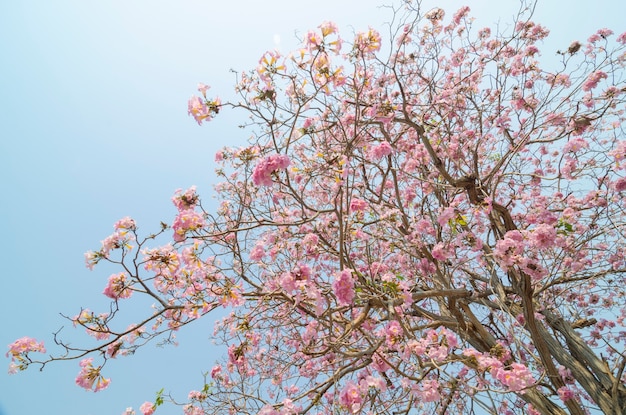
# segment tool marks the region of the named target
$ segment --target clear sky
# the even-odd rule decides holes
[[[169,200],[175,189],[196,184],[205,201],[210,199],[214,182],[212,156],[219,147],[243,141],[248,133],[235,127],[243,114],[222,112],[216,120],[201,129],[186,113],[186,102],[200,81],[211,85],[213,92],[222,96],[232,95],[233,75],[228,69],[246,70],[254,67],[263,51],[277,47],[286,52],[296,46],[295,36],[329,19],[337,22],[344,31],[378,28],[391,17],[388,10],[377,8],[384,0],[319,0],[309,3],[295,0],[235,1],[197,0],[0,0],[0,177],[3,197],[0,206],[0,276],[2,283],[0,307],[0,348],[25,335],[45,340],[49,352],[55,352],[50,334],[65,325],[64,334],[77,344],[88,339],[58,314],[76,315],[82,306],[105,312],[109,302],[100,294],[110,272],[103,268],[90,272],[84,267],[83,252],[100,247],[98,242],[111,233],[114,221],[130,214],[146,232],[157,229],[160,221],[171,222],[175,211]],[[109,389],[94,395],[74,385],[78,362],[53,363],[42,372],[33,369],[8,377],[8,359],[0,359],[0,415],[60,414],[67,415],[114,415],[153,399],[156,391],[164,387],[183,400],[188,390],[201,386],[203,370],[209,370],[220,351],[211,346],[212,321],[201,321],[179,334],[180,346],[161,349],[149,346],[133,356],[108,363],[106,375],[113,379]],[[541,53],[549,59],[576,39],[583,40],[598,28],[607,27],[618,33],[626,31],[626,4],[623,0],[571,1],[542,0],[535,18],[553,32]],[[479,27],[490,25],[499,18],[506,22],[517,8],[517,0],[426,1],[426,5],[444,7],[450,14],[465,2],[471,7]],[[173,407],[160,413],[181,413]]]

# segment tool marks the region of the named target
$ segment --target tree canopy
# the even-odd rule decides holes
[[[421,413],[584,414],[588,413],[623,414],[626,407],[625,367],[626,269],[626,137],[624,133],[626,35],[603,29],[558,51],[558,65],[543,65],[539,47],[550,31],[532,20],[534,3],[525,3],[514,20],[495,28],[475,28],[467,6],[449,16],[441,9],[421,10],[419,2],[403,2],[385,34],[371,28],[348,38],[330,21],[305,34],[301,48],[286,56],[274,50],[262,56],[256,69],[237,74],[237,100],[221,102],[203,83],[189,103],[189,113],[201,125],[227,110],[244,111],[251,136],[247,147],[223,149],[215,155],[219,208],[214,212],[205,208],[195,188],[177,191],[172,200],[179,214],[154,233],[143,233],[132,218],[122,218],[98,249],[85,254],[89,269],[107,261],[118,266],[102,293],[113,301],[105,314],[84,308],[71,320],[99,342],[96,346],[74,346],[54,338],[66,353],[39,360],[35,352],[46,352],[42,342],[25,337],[8,346],[13,372],[55,360],[80,359],[79,387],[97,391],[108,387],[104,364],[132,353],[151,340],[165,337],[222,307],[229,312],[218,324],[214,335],[226,345],[228,355],[208,371],[205,381],[182,405],[184,414],[408,414]],[[118,317],[127,303],[140,296],[155,303],[130,326],[121,325]],[[139,409],[149,415],[171,397],[162,393]]]

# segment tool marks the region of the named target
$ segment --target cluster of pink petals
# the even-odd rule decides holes
[[[363,402],[363,398],[359,386],[355,383],[349,380],[341,392],[339,398],[340,404],[346,408],[352,413],[357,413],[359,410]]]
[[[354,280],[352,276],[352,269],[343,269],[338,275],[332,285],[333,291],[337,299],[339,305],[347,305],[351,304],[355,296],[354,287]]]
[[[421,401],[426,402],[435,402],[441,400],[441,395],[439,389],[439,383],[434,380],[427,380],[422,381],[419,386],[417,393]]]
[[[206,222],[203,214],[190,209],[181,212],[177,215],[172,225],[174,232],[173,239],[177,242],[182,242],[185,238],[187,232],[199,229],[205,226]]]
[[[368,153],[368,157],[372,160],[379,160],[391,154],[393,150],[391,146],[387,141],[383,141],[383,142],[376,146],[372,147]]]
[[[355,38],[354,45],[355,49],[364,53],[372,53],[380,50],[381,44],[381,38],[380,33],[370,27],[367,32],[361,32],[357,33]]]
[[[219,111],[221,105],[221,101],[218,97],[211,101],[206,98],[206,91],[210,88],[204,84],[199,84],[198,89],[204,97],[202,98],[195,96],[191,97],[188,102],[188,114],[194,117],[200,126],[203,121],[210,121]]]
[[[115,299],[125,299],[131,297],[133,290],[129,286],[128,278],[124,272],[119,273],[111,275],[109,278],[108,283],[103,292],[103,294],[110,298]]]
[[[353,198],[350,202],[350,204],[349,208],[350,212],[359,212],[363,211],[367,208],[368,204],[367,202],[361,199]]]
[[[509,369],[499,368],[495,368],[491,371],[492,375],[504,385],[507,386],[510,391],[520,391],[531,386],[536,382],[530,370],[525,365],[518,363],[512,363]]]
[[[24,370],[28,364],[24,356],[31,352],[36,352],[45,353],[46,351],[43,342],[38,342],[36,339],[28,337],[23,337],[8,345],[9,350],[6,354],[7,357],[11,357],[11,362],[9,366],[8,374],[15,374],[18,370]]]
[[[127,216],[115,222],[114,228],[117,230],[119,229],[134,230],[136,229],[136,225],[135,221],[131,218]]]
[[[290,160],[288,156],[284,154],[273,154],[262,159],[255,167],[252,176],[253,183],[258,186],[272,186],[272,173],[278,170],[287,168],[290,164]]]
[[[105,238],[102,242],[102,247],[100,251],[95,253],[88,252],[86,255],[86,260],[90,269],[94,267],[89,265],[93,262],[94,256],[101,258],[108,258],[112,250],[123,248],[131,250],[132,246],[128,243],[132,240],[134,240],[134,236],[128,233],[127,230],[121,228],[118,229],[112,234]],[[91,263],[87,256],[87,255],[90,255]]]
[[[516,230],[509,231],[505,234],[503,239],[499,240],[496,244],[494,255],[501,266],[506,267],[512,266],[521,259],[521,256],[524,250],[524,238],[521,232]]]
[[[565,386],[562,387],[557,390],[560,399],[564,402],[575,398],[575,394],[569,387]]]
[[[600,80],[605,79],[607,78],[607,74],[603,72],[598,70],[593,72],[589,75],[587,79],[582,85],[582,90],[586,92],[590,91],[596,87]]]
[[[143,415],[151,415],[155,412],[156,408],[154,404],[151,402],[147,402],[146,400],[140,407],[140,409]]]
[[[198,196],[196,192],[196,186],[192,186],[183,192],[182,189],[177,189],[172,199],[173,204],[174,204],[179,212],[187,210],[192,209],[197,205],[199,200]]]
[[[7,357],[11,356],[13,358],[26,353],[31,352],[36,352],[45,353],[46,351],[45,347],[43,342],[38,342],[36,339],[28,337],[22,337],[9,345],[9,350],[6,354]]]
[[[77,385],[87,390],[91,390],[97,392],[107,388],[110,384],[110,380],[103,377],[100,373],[100,367],[96,368],[92,365],[93,358],[82,359],[79,364],[81,369],[75,380]]]

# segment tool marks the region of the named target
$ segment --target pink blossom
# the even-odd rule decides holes
[[[553,226],[545,224],[539,224],[535,228],[531,233],[531,240],[534,246],[540,249],[548,248],[554,245],[557,235],[556,229]]]
[[[211,378],[215,379],[219,376],[222,371],[222,367],[219,365],[215,365],[212,369],[210,374],[211,376]]]
[[[567,142],[563,148],[563,152],[566,153],[570,152],[574,153],[580,151],[580,150],[589,148],[589,145],[587,141],[583,138],[579,136],[575,137],[573,137]]]
[[[350,212],[359,212],[363,211],[367,208],[368,204],[363,200],[355,198],[352,198],[350,202],[350,206],[349,208]]]
[[[492,374],[503,384],[508,387],[512,391],[519,391],[528,387],[535,383],[535,380],[530,371],[525,365],[518,363],[512,363],[510,369],[500,369],[492,370]]]
[[[447,208],[443,208],[437,219],[438,224],[442,226],[443,226],[450,221],[456,216],[456,212],[454,208],[452,207],[445,207]]]
[[[336,278],[332,285],[333,290],[336,297],[339,305],[347,305],[351,304],[355,296],[354,287],[354,282],[351,269],[343,269]]]
[[[140,407],[140,411],[142,411],[143,415],[152,415],[155,411],[156,407],[155,406],[152,402],[147,402],[146,400]]]
[[[196,192],[196,186],[192,186],[183,192],[182,189],[177,189],[174,194],[171,200],[176,207],[179,212],[184,211],[191,209],[196,206],[199,202],[199,198]]]
[[[613,184],[614,189],[618,192],[622,192],[626,190],[626,178],[618,178]]]
[[[197,96],[192,96],[188,101],[188,114],[194,117],[194,118],[199,125],[201,125],[203,121],[210,121],[214,115],[218,113],[221,105],[221,101],[218,97],[212,101],[207,100],[205,96],[204,99]]]
[[[340,404],[347,408],[351,413],[357,413],[363,401],[358,385],[351,381],[348,381],[340,394],[339,398]]]
[[[369,28],[368,32],[361,32],[357,33],[355,38],[354,45],[355,49],[364,53],[370,53],[375,52],[379,50],[381,46],[381,39],[380,35],[375,29]]]
[[[172,225],[172,229],[175,231],[173,236],[175,242],[182,242],[185,238],[186,233],[189,231],[193,231],[201,228],[205,226],[206,222],[202,214],[190,209],[185,211],[181,211],[176,217]]]
[[[87,390],[91,390],[97,392],[107,388],[110,384],[110,380],[103,377],[100,372],[101,368],[102,367],[94,368],[92,364],[93,358],[82,359],[79,364],[81,369],[75,381],[77,385]]]
[[[126,216],[115,223],[114,227],[116,230],[121,229],[134,230],[136,229],[136,225],[134,220],[128,216]]]
[[[288,156],[284,154],[274,154],[263,158],[255,167],[252,176],[253,183],[258,186],[272,186],[272,173],[278,170],[287,168],[290,164],[290,160]]]
[[[586,92],[590,91],[596,87],[600,80],[605,79],[608,77],[606,73],[603,72],[598,70],[591,73],[586,80],[582,85],[582,90]]]
[[[313,253],[319,242],[319,238],[316,234],[312,233],[307,233],[309,234],[306,234],[302,241],[302,245],[306,250],[308,254]]]
[[[190,404],[183,406],[183,411],[184,415],[205,415],[205,414],[204,410],[200,407],[195,406],[191,404]]]
[[[493,254],[501,265],[507,267],[512,266],[517,260],[518,262],[524,249],[523,235],[517,229],[512,231],[508,231],[504,236],[504,239],[497,241],[496,246]]]
[[[189,400],[203,401],[204,400],[207,398],[207,394],[203,392],[193,390],[189,392],[188,397]]]
[[[124,272],[119,273],[111,275],[109,278],[108,283],[103,292],[103,294],[110,298],[115,299],[124,298],[130,298],[133,292],[133,291],[130,287],[127,276]]]
[[[460,24],[462,19],[466,17],[470,10],[471,9],[467,6],[462,6],[453,16],[453,22],[456,26]]]
[[[102,257],[102,253],[94,251],[89,251],[84,254],[85,260],[85,264],[88,269],[93,270],[94,267],[99,261]]]
[[[319,27],[321,30],[323,36],[325,37],[331,34],[337,33],[338,32],[338,28],[336,24],[335,23],[330,21],[327,21],[322,23]]]
[[[622,44],[626,44],[626,32],[625,32],[621,34],[620,34],[616,40],[620,43]]]
[[[6,356],[11,358],[11,361],[9,369],[9,374],[14,374],[19,370],[25,370],[29,362],[26,357],[29,352],[47,353],[43,342],[38,342],[36,339],[28,337],[23,337],[8,345],[9,350],[6,354]]]
[[[385,328],[385,335],[387,340],[387,344],[391,347],[400,340],[402,339],[403,335],[403,331],[401,326],[399,322],[393,319]]]
[[[420,385],[418,394],[423,402],[435,402],[441,400],[441,395],[439,391],[439,385],[437,381],[431,380],[423,380]]]
[[[203,83],[198,83],[197,89],[206,99],[206,93],[210,87],[210,86]]]
[[[266,250],[262,243],[257,243],[250,252],[249,258],[253,261],[258,261],[262,260],[266,253]]]
[[[568,400],[574,399],[575,395],[573,391],[569,388],[566,386],[560,387],[557,391],[558,394],[560,399],[564,402]]]
[[[368,157],[372,160],[379,160],[386,156],[390,155],[393,150],[391,146],[387,141],[383,141],[377,146],[372,147],[368,153]]]
[[[108,258],[111,250],[119,249],[124,248],[128,249],[132,249],[132,246],[128,243],[135,238],[124,230],[118,229],[111,235],[105,238],[102,242],[102,250],[97,254],[105,258]]]
[[[431,255],[436,259],[440,261],[445,261],[448,257],[448,253],[446,249],[444,244],[440,242],[438,242],[432,249]]]

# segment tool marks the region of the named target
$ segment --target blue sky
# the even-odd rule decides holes
[[[201,128],[186,114],[186,102],[199,81],[210,84],[215,94],[231,96],[234,78],[229,69],[245,70],[254,67],[263,51],[279,47],[285,52],[296,46],[295,37],[325,20],[333,20],[346,30],[379,27],[391,17],[375,0],[319,0],[313,3],[293,1],[127,0],[90,1],[66,0],[0,0],[0,173],[3,195],[0,207],[2,300],[0,304],[0,348],[25,335],[44,340],[50,353],[54,351],[50,334],[65,325],[65,334],[77,344],[86,337],[71,328],[58,313],[75,316],[82,306],[103,312],[109,302],[100,294],[110,273],[105,268],[91,272],[84,267],[83,252],[97,248],[116,220],[130,214],[146,232],[157,228],[160,221],[172,221],[174,209],[169,200],[175,189],[196,184],[207,201],[211,194],[213,153],[222,146],[243,141],[248,133],[235,127],[243,114],[224,112],[209,125]],[[202,382],[201,372],[210,368],[220,352],[211,345],[212,321],[202,321],[179,334],[180,346],[161,349],[149,346],[133,356],[110,363],[105,374],[113,379],[109,390],[96,394],[86,392],[74,385],[78,362],[52,364],[41,373],[34,368],[13,376],[7,376],[8,358],[0,363],[0,415],[36,414],[93,415],[120,414],[127,406],[137,407],[163,387],[181,398]],[[558,48],[566,48],[573,39],[586,39],[596,28],[607,27],[619,33],[625,30],[626,5],[622,0],[570,1],[564,9],[553,0],[545,0],[538,8],[536,20],[550,28],[553,34],[542,52],[549,59]],[[452,13],[461,3],[469,4],[481,27],[513,15],[518,1],[500,1],[496,7],[486,0],[425,2],[429,5],[440,5]],[[180,413],[171,408],[161,413]]]

